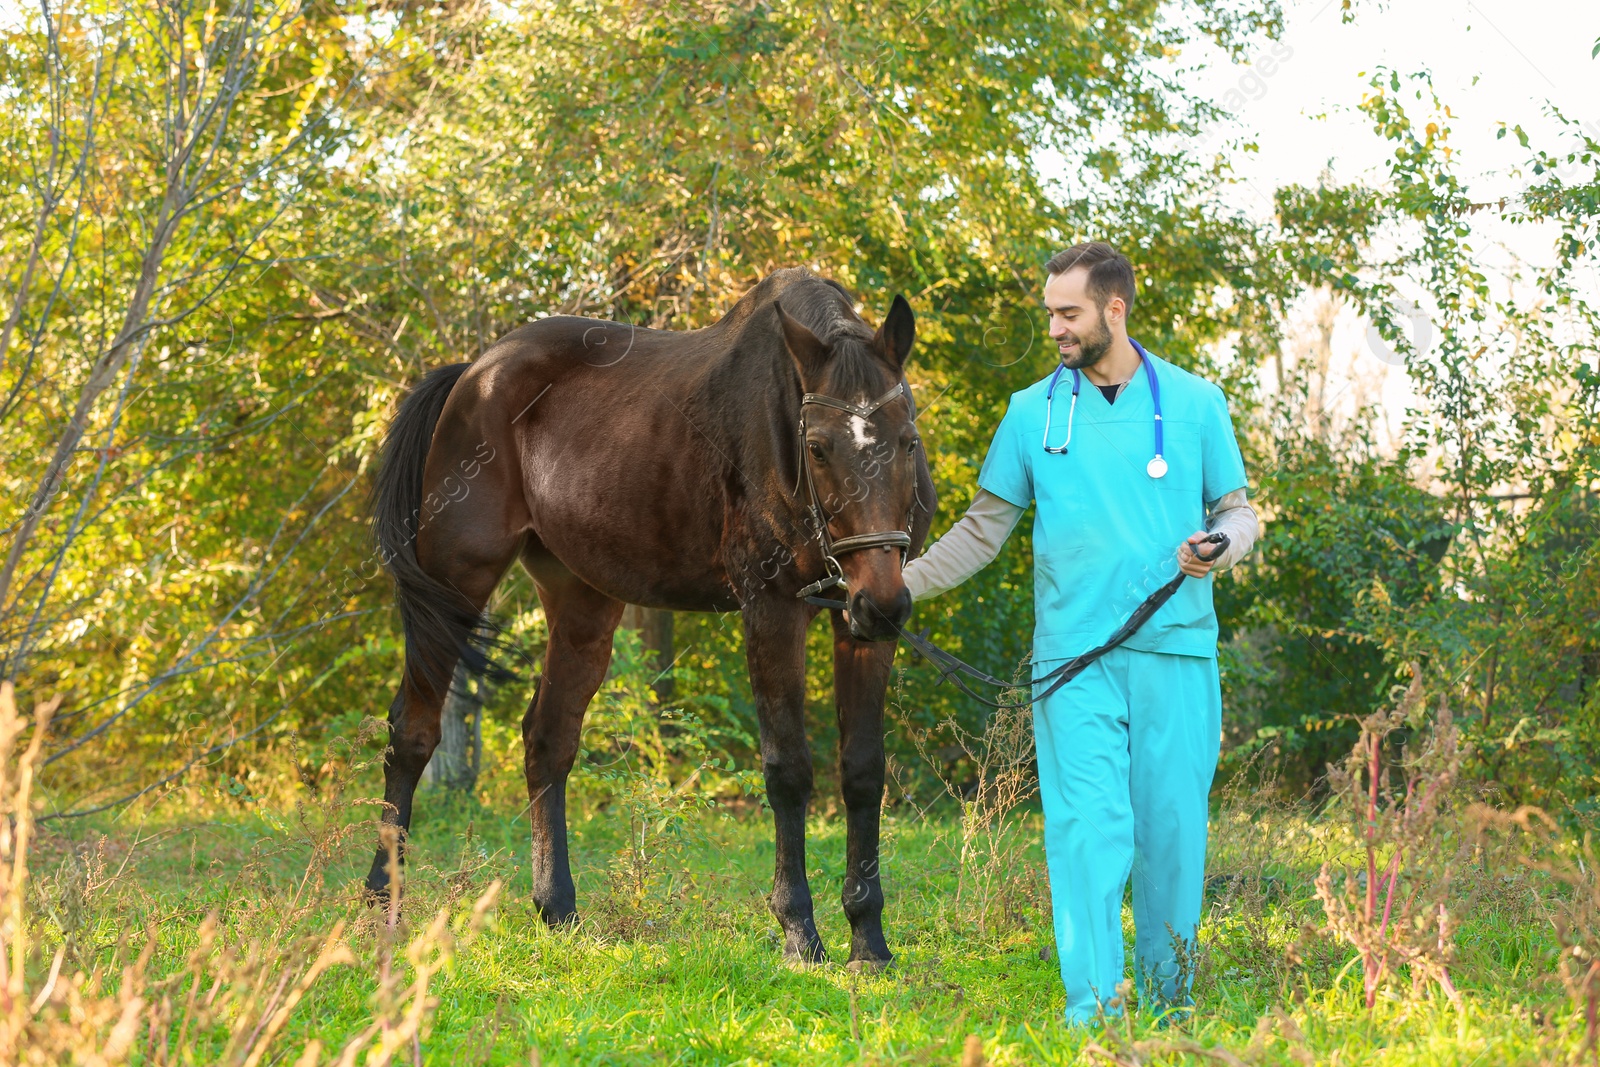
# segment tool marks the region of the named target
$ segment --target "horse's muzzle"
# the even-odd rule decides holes
[[[881,641],[893,640],[898,636],[899,630],[909,619],[912,611],[912,598],[909,590],[902,585],[893,600],[886,604],[876,600],[863,591],[857,591],[850,596],[849,629],[852,636],[860,640]]]

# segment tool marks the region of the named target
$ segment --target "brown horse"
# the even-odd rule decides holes
[[[802,599],[807,586],[837,575],[847,587],[849,611],[831,611],[842,792],[847,814],[847,866],[842,899],[853,930],[850,961],[872,966],[891,959],[880,924],[879,813],[884,787],[883,709],[898,629],[912,609],[900,568],[925,538],[936,500],[903,371],[914,337],[914,314],[899,296],[876,332],[857,315],[843,287],[802,270],[781,270],[760,281],[715,325],[693,332],[659,331],[579,317],[550,317],[510,332],[475,361],[434,370],[409,393],[388,436],[375,494],[374,520],[383,560],[395,581],[406,641],[405,672],[390,714],[384,818],[405,834],[417,782],[440,737],[440,711],[455,664],[492,671],[481,613],[510,564],[518,558],[534,580],[550,629],[543,671],[522,723],[532,828],[533,897],[550,925],[574,920],[576,903],[567,850],[565,784],[578,752],[583,715],[604,677],[625,603],[681,611],[741,611],[768,799],[776,826],[776,868],[770,905],[786,936],[785,955],[810,961],[823,959],[805,867],[804,817],[814,783],[804,724],[804,634],[818,609]],[[375,895],[388,891],[387,853],[380,849],[366,883]]]

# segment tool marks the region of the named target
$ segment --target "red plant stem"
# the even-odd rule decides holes
[[[1381,943],[1389,923],[1395,888],[1397,881],[1398,871],[1402,850],[1397,850],[1390,864],[1386,879],[1385,902],[1382,920],[1379,930],[1379,939]]]
[[[1392,859],[1386,876],[1385,899],[1382,921],[1378,931],[1377,943],[1381,950],[1376,966],[1370,975],[1366,991],[1366,1005],[1369,1010],[1375,1006],[1376,988],[1387,967],[1388,948],[1385,938],[1390,919],[1402,850],[1397,850]]]
[[[1367,884],[1366,907],[1364,917],[1370,925],[1376,909],[1377,877],[1375,855],[1377,810],[1380,767],[1380,740],[1375,732],[1370,740],[1369,783],[1369,799],[1366,834],[1367,870]]]

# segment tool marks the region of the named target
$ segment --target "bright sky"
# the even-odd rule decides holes
[[[1180,57],[1179,63],[1199,66],[1189,84],[1232,112],[1236,132],[1254,134],[1261,150],[1238,160],[1238,204],[1255,214],[1266,214],[1272,189],[1288,183],[1314,183],[1325,168],[1336,181],[1361,180],[1382,186],[1389,148],[1354,109],[1367,89],[1367,76],[1380,64],[1407,74],[1428,69],[1440,96],[1454,114],[1450,143],[1459,153],[1472,198],[1483,202],[1516,193],[1533,179],[1518,170],[1527,154],[1512,136],[1496,140],[1499,121],[1523,125],[1538,144],[1552,150],[1570,143],[1557,138],[1558,123],[1545,113],[1552,103],[1600,139],[1600,61],[1590,56],[1600,31],[1600,3],[1595,0],[1390,0],[1379,9],[1373,0],[1361,0],[1354,24],[1341,23],[1339,0],[1285,0],[1286,32],[1281,42],[1261,42],[1250,63],[1235,65],[1206,51]],[[1387,365],[1366,339],[1367,324],[1345,315],[1334,332],[1334,374],[1364,380],[1349,393],[1379,396],[1395,430],[1410,393],[1403,368]],[[1504,268],[1514,261],[1549,262],[1550,232],[1513,233],[1486,213],[1476,216],[1485,263]],[[1408,110],[1416,117],[1422,105],[1407,99]]]
[[[1380,179],[1387,147],[1353,109],[1366,90],[1366,76],[1382,64],[1406,74],[1429,69],[1440,96],[1457,117],[1450,142],[1464,155],[1468,173],[1487,175],[1481,186],[1482,199],[1515,192],[1522,184],[1507,173],[1525,154],[1514,140],[1495,141],[1499,121],[1519,123],[1549,144],[1558,125],[1542,113],[1550,102],[1600,135],[1600,62],[1589,55],[1600,32],[1600,4],[1592,0],[1391,0],[1381,11],[1372,0],[1362,0],[1354,24],[1341,24],[1339,0],[1285,0],[1286,32],[1281,44],[1262,43],[1254,65],[1217,65],[1198,75],[1193,85],[1219,103],[1229,101],[1242,129],[1259,133],[1260,154],[1247,158],[1239,170],[1265,193],[1278,184],[1312,181],[1329,162],[1337,179]]]

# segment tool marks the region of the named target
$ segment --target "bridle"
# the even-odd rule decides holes
[[[863,533],[835,539],[828,533],[828,516],[821,503],[812,475],[807,444],[806,408],[810,405],[830,407],[864,419],[869,418],[887,403],[906,392],[903,380],[869,404],[854,404],[821,394],[804,393],[800,406],[799,431],[801,480],[805,488],[808,507],[829,575],[804,587],[796,594],[798,598],[829,607],[835,607],[839,602],[822,600],[815,595],[846,582],[837,557],[846,553],[873,547],[900,548],[902,567],[913,541],[909,532],[913,521],[908,513],[906,529]]]

